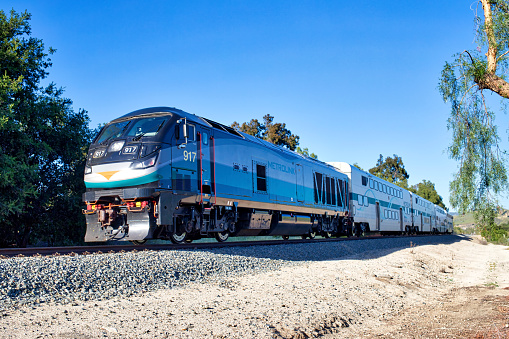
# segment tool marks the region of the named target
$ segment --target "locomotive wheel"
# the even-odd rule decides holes
[[[316,237],[316,233],[314,230],[312,233],[311,231],[308,235],[309,239],[314,239]]]
[[[229,232],[227,231],[223,231],[225,232],[219,232],[215,233],[215,237],[218,242],[222,242],[226,241],[229,237]]]
[[[283,240],[287,241],[285,240],[289,240],[289,236],[287,235],[283,235],[282,237],[283,239]]]
[[[187,240],[187,233],[185,232],[181,232],[180,234],[174,233],[170,235],[170,241],[175,244],[180,244]]]
[[[329,232],[324,232],[323,237],[327,239],[331,238],[331,233]]]

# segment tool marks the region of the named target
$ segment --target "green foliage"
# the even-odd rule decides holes
[[[495,224],[495,218],[497,215],[497,209],[491,202],[487,202],[475,209],[474,216],[476,220],[476,225],[482,237],[491,242],[498,243],[506,241],[507,237],[507,231],[499,225]]]
[[[51,60],[48,56],[55,51],[50,48],[46,53],[42,40],[30,37],[30,15],[26,12],[19,14],[12,10],[9,19],[4,12],[0,10],[0,73],[2,77],[0,81],[0,208],[0,246],[26,246],[31,241],[42,241],[52,244],[62,244],[81,241],[84,230],[84,219],[81,213],[81,194],[84,190],[83,175],[85,157],[91,134],[88,128],[88,117],[86,111],[73,112],[70,100],[62,97],[62,90],[51,84],[44,88],[39,84],[48,74],[46,70],[51,66]]]
[[[351,166],[353,166],[363,171],[364,171],[364,169],[360,167],[361,166],[357,163],[355,163]]]
[[[296,135],[292,134],[290,130],[286,128],[286,123],[275,123],[273,116],[266,114],[263,118],[263,123],[260,123],[257,119],[253,119],[248,123],[245,122],[240,125],[238,122],[234,122],[231,127],[245,133],[270,142],[276,145],[282,146],[305,155],[316,159],[318,157],[313,153],[309,154],[308,148],[301,149],[297,149],[300,137]]]
[[[459,162],[459,169],[450,185],[450,200],[452,207],[457,208],[459,212],[474,211],[478,225],[489,238],[496,239],[501,235],[494,225],[494,211],[498,194],[507,189],[508,183],[505,154],[499,147],[500,139],[495,122],[495,114],[488,105],[485,96],[485,91],[495,92],[505,98],[504,88],[508,84],[503,80],[507,67],[509,27],[508,1],[485,2],[491,10],[492,15],[476,16],[478,46],[476,50],[463,52],[456,55],[452,63],[446,62],[440,78],[439,89],[444,101],[452,106],[447,128],[452,131],[453,140],[448,149],[450,157]]]
[[[435,188],[435,184],[430,181],[426,180],[423,180],[422,182],[416,185],[417,189],[415,193],[421,197],[447,210],[442,198],[438,193]]]
[[[389,182],[393,183],[405,188],[408,186],[407,181],[409,176],[405,168],[401,157],[398,157],[395,153],[393,158],[387,157],[384,161],[384,157],[380,153],[380,156],[375,167],[369,169],[369,173]]]
[[[302,149],[299,147],[297,147],[295,151],[300,154],[305,155],[303,156],[309,157],[313,159],[318,159],[318,157],[317,155],[313,153],[309,154],[309,151],[307,147]]]

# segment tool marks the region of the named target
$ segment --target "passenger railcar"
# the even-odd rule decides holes
[[[419,232],[424,233],[432,233],[436,231],[435,222],[435,209],[434,204],[423,198],[415,194],[412,194],[412,199],[413,217],[415,226],[417,227]]]
[[[85,241],[94,242],[113,240],[126,240],[140,242],[155,238],[169,239],[176,243],[211,236],[222,242],[230,235],[271,235],[313,237],[317,234],[327,236],[351,233],[351,219],[348,214],[349,208],[348,177],[331,166],[237,131],[225,125],[172,108],[157,107],[131,112],[105,125],[90,147],[84,178],[87,189],[82,198],[88,206],[85,211],[87,226]]]
[[[344,162],[331,162],[330,164],[349,177],[350,203],[350,212],[354,220],[354,229],[357,234],[367,231],[378,231],[384,233],[405,233],[410,234],[416,231],[412,222],[411,196],[409,192],[396,185],[381,179],[367,172],[361,170]]]

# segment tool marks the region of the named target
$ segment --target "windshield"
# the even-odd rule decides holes
[[[170,119],[170,116],[166,115],[167,116],[150,117],[131,120],[127,120],[107,125],[102,131],[95,143],[104,143],[109,140],[123,136],[123,135],[131,137],[154,136],[159,132],[164,125],[166,121]]]
[[[130,123],[132,121],[123,121],[106,126],[98,138],[96,142],[98,143],[102,143],[110,139],[120,137]]]
[[[169,117],[167,115],[162,117],[156,117],[140,119],[134,120],[131,125],[127,133],[127,136],[135,137],[140,135],[147,136],[155,136],[159,131]]]

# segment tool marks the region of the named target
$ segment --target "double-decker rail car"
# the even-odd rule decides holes
[[[367,172],[361,170],[344,162],[331,162],[330,164],[342,172],[348,175],[349,179],[350,200],[350,211],[354,221],[354,225],[355,233],[359,234],[365,231],[378,231],[382,233],[405,233],[410,234],[416,231],[412,223],[411,204],[411,196],[409,192],[396,185],[381,179]]]
[[[435,209],[434,204],[423,198],[415,194],[412,194],[412,204],[414,225],[417,227],[419,232],[424,233],[433,233],[436,229],[434,221],[435,219]]]
[[[435,210],[435,229],[437,233],[445,233],[448,231],[448,227],[446,223],[447,213],[445,210],[440,207],[436,205],[433,205]]]
[[[224,241],[231,235],[270,235],[314,237],[316,233],[327,236],[351,233],[351,219],[349,215],[349,185],[347,176],[331,166],[237,131],[227,126],[173,108],[155,107],[132,112],[106,124],[90,146],[84,178],[87,189],[83,196],[87,226],[85,241],[92,242],[119,240],[142,242],[148,239],[163,238],[177,243],[214,235],[218,241]]]
[[[445,221],[446,227],[446,233],[453,233],[453,216],[447,212]]]

